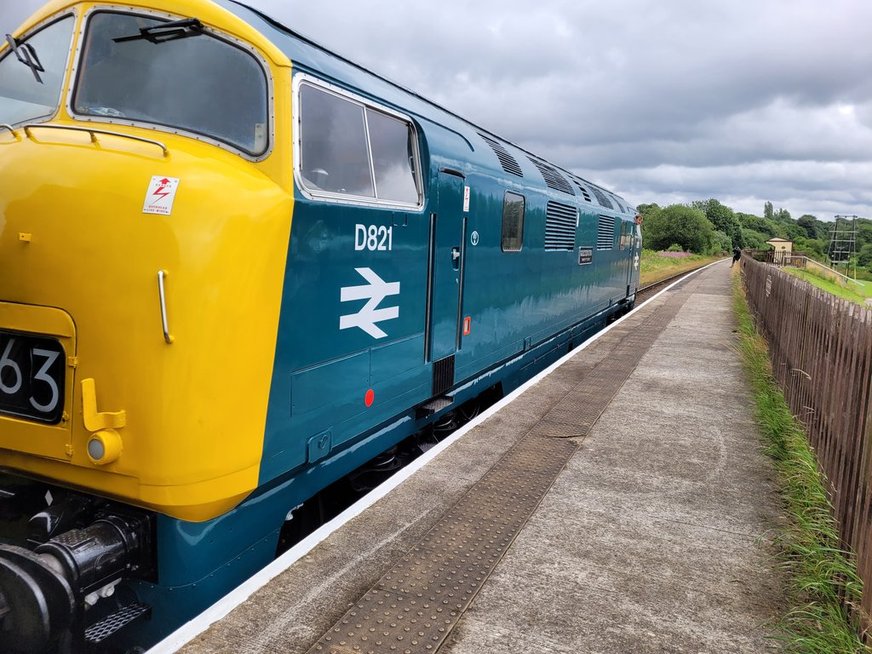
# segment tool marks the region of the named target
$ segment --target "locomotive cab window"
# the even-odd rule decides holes
[[[75,114],[123,122],[141,122],[161,125],[190,132],[231,146],[252,156],[262,155],[267,149],[269,116],[268,97],[268,80],[263,67],[251,52],[209,33],[196,18],[169,22],[146,16],[101,11],[93,14],[88,23],[72,105]]]
[[[53,115],[59,106],[62,85],[75,21],[72,16],[67,16],[20,40],[9,36],[5,41],[6,48],[0,60],[0,124],[14,125],[23,122]]]
[[[300,84],[298,93],[299,135],[298,165],[302,186],[313,196],[340,199],[351,199],[414,206],[421,206],[422,198],[418,161],[416,132],[411,122],[399,116],[373,107],[354,98],[305,82]]]
[[[633,235],[632,232],[632,224],[621,220],[620,225],[620,234],[619,249],[624,250],[632,246]]]
[[[521,251],[523,244],[523,235],[525,204],[525,200],[524,196],[511,192],[505,192],[502,221],[501,249],[506,252]]]

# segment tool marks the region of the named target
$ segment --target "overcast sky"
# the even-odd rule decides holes
[[[429,97],[499,135],[622,194],[629,202],[666,204],[715,197],[733,208],[761,215],[766,200],[798,217],[806,212],[831,221],[835,213],[872,217],[872,6],[868,0],[569,0],[442,0],[438,3],[394,0],[249,0],[249,4],[266,11],[297,31]],[[0,34],[11,30],[41,3],[34,0],[0,0]]]

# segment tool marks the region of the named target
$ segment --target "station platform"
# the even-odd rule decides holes
[[[197,636],[193,624],[155,649],[187,652],[282,653],[437,652],[448,654],[623,652],[780,652],[773,625],[784,605],[783,581],[773,559],[775,533],[782,520],[773,472],[764,454],[752,414],[752,400],[735,346],[730,268],[722,261],[664,291],[470,424],[460,436],[370,507],[344,523],[312,549]]]

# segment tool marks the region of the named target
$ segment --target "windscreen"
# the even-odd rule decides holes
[[[126,121],[152,123],[196,133],[231,145],[251,155],[261,154],[267,149],[268,103],[268,85],[264,69],[250,52],[203,30],[196,19],[168,22],[144,16],[113,12],[97,12],[89,19],[73,102],[74,113]]]
[[[19,40],[7,35],[5,41],[6,48],[0,60],[0,124],[12,125],[52,115],[57,111],[70,49],[74,20],[71,15],[52,23]]]

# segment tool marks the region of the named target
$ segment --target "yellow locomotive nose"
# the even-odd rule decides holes
[[[238,157],[209,145],[169,135],[142,137],[142,131],[117,127],[111,130],[52,123],[0,135],[0,349],[14,339],[0,375],[0,465],[39,474],[188,519],[208,519],[234,505],[257,484],[292,206],[291,196],[251,164],[240,165]],[[57,419],[4,406],[4,392],[15,387],[13,353],[22,341],[58,360],[44,370],[40,361],[23,372],[23,385],[47,395],[55,383],[59,395]]]
[[[64,483],[189,520],[205,520],[222,514],[257,486],[292,213],[289,60],[250,27],[209,2],[193,2],[186,16],[175,19],[129,8],[89,6],[87,12],[73,12],[67,2],[49,5],[21,32],[0,47],[0,466]]]

